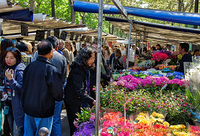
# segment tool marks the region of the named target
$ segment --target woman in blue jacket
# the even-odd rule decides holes
[[[5,77],[4,84],[5,88],[4,93],[4,97],[8,96],[7,97],[6,101],[5,99],[5,103],[4,110],[5,118],[7,118],[11,132],[13,136],[23,136],[24,124],[24,114],[21,101],[22,93],[22,88],[23,72],[25,68],[25,66],[22,62],[21,64],[21,55],[20,51],[16,48],[14,48],[10,47],[12,48],[7,48],[4,56],[3,57],[4,64],[5,70]]]

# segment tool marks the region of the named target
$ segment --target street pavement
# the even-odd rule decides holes
[[[70,136],[69,130],[70,132],[69,128],[68,119],[67,118],[66,109],[63,109],[61,115],[61,126],[62,132],[62,136]]]

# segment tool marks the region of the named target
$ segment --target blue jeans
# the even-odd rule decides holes
[[[25,113],[24,128],[24,136],[38,136],[38,131],[39,133],[40,128],[45,127],[49,130],[49,135],[47,136],[50,136],[53,122],[53,116],[46,118],[39,118],[30,116],[26,114]]]
[[[13,136],[24,136],[24,126],[19,126],[21,127],[16,126],[16,124],[14,120],[13,129]]]
[[[52,134],[52,136],[61,136],[61,117],[62,105],[63,101],[56,101],[55,104],[54,114],[53,119]]]

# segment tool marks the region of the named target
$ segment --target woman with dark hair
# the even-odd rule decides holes
[[[2,57],[8,47],[14,47],[14,42],[13,44],[12,40],[8,39],[4,39],[3,41],[2,39],[1,46],[1,51],[0,56],[2,60]]]
[[[3,92],[4,85],[3,84],[4,79],[5,75],[5,72],[3,66],[3,61],[4,63],[3,59],[3,55],[5,54],[6,49],[10,47],[14,47],[14,42],[13,44],[12,40],[8,39],[5,39],[1,41],[1,45],[0,56],[0,92]],[[10,131],[7,119],[4,119],[3,128],[4,128],[3,131],[4,135],[8,136],[10,135]],[[2,104],[1,106],[3,107]],[[1,120],[0,122],[1,124]]]
[[[161,45],[159,44],[156,45],[156,50],[162,50]]]
[[[121,54],[121,53],[120,49],[116,49],[115,54],[115,56],[111,64],[111,69],[112,71],[119,70],[123,70],[125,67],[125,61]]]
[[[4,109],[5,118],[8,120],[9,128],[10,126],[11,134],[14,136],[23,136],[24,122],[24,114],[21,102],[22,85],[23,73],[25,66],[22,62],[21,64],[21,55],[20,51],[16,48],[9,47],[11,48],[7,48],[4,55],[3,56],[3,66],[6,68],[5,73],[4,86],[5,86],[3,94],[4,97],[3,98],[5,104]]]
[[[95,100],[91,97],[90,97],[88,93],[87,93],[90,87],[90,83],[89,78],[90,80],[90,75],[89,70],[92,66],[95,60],[95,54],[96,52],[94,48],[87,46],[80,50],[80,51],[78,55],[75,59],[71,66],[71,70],[68,77],[67,82],[67,84],[64,90],[65,99],[64,97],[64,99],[68,117],[70,129],[70,135],[73,135],[73,132],[75,132],[76,128],[73,123],[77,116],[76,117],[76,113],[80,112],[81,104],[83,103],[87,103],[91,106],[95,104]]]

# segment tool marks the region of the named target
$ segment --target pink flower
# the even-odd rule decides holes
[[[150,106],[151,105],[146,106],[149,108]]]

